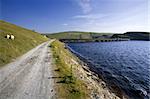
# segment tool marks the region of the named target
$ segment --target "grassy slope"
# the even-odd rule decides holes
[[[109,35],[114,35],[111,33],[100,33],[86,32],[62,32],[58,33],[50,34],[45,34],[50,38],[63,39],[80,39],[80,37],[83,39],[91,39],[91,35],[96,36]]]
[[[58,71],[56,71],[58,75],[56,76],[60,77],[64,77],[65,78],[61,78],[57,81],[61,83],[54,84],[57,85],[56,88],[55,88],[58,95],[58,99],[86,99],[88,96],[88,90],[86,88],[84,82],[80,80],[75,77],[73,73],[72,76],[71,75],[71,65],[70,60],[75,58],[68,50],[64,48],[64,43],[62,43],[56,40],[57,41],[55,41],[51,44],[53,53],[53,57],[54,57],[57,70]],[[71,79],[71,83],[70,80],[69,76],[71,76],[72,77]]]
[[[124,34],[128,36],[130,36],[128,37],[132,40],[146,40],[150,41],[150,32],[128,32]]]
[[[32,31],[15,25],[4,21],[0,20],[0,66],[1,66],[12,61],[12,59],[13,59],[19,56],[33,48],[39,44],[43,42],[48,40],[48,39],[37,33]],[[6,34],[13,34],[15,36],[15,40],[10,40],[5,38]]]

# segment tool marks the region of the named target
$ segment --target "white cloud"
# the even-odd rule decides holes
[[[75,19],[77,20],[75,21],[80,20],[84,22],[84,24],[89,25],[96,25],[98,21],[99,22],[100,21],[108,15],[100,14],[88,14],[86,15],[78,15],[73,17],[73,19]]]
[[[78,19],[89,19],[90,20],[95,19],[99,19],[105,17],[107,15],[101,14],[90,14],[86,15],[78,15],[73,17],[73,18]]]
[[[82,10],[84,14],[87,14],[91,12],[92,10],[91,4],[91,0],[77,0],[78,3]]]
[[[65,24],[61,24],[64,26],[68,26],[68,24],[64,23]]]
[[[79,29],[77,30],[90,31],[94,31],[99,32],[97,31],[110,32],[118,32],[135,31],[150,31],[148,30],[147,15],[144,13],[146,12],[140,13],[140,14],[135,11],[129,11],[128,13],[120,14],[112,14],[114,13],[105,15],[103,14],[95,14],[83,15],[79,15],[72,17],[75,19],[79,19],[75,21],[79,21],[80,22],[77,22],[81,24],[77,24],[75,25],[79,27],[75,27]]]
[[[128,9],[126,11],[122,11],[122,9],[120,8],[121,10],[117,10],[115,13],[115,10],[119,8],[116,8],[112,9],[112,12],[105,12],[98,10],[100,11],[93,11],[94,9],[92,10],[92,6],[90,5],[94,2],[90,2],[93,0],[77,0],[83,11],[83,14],[74,16],[71,18],[75,19],[71,21],[71,28],[74,29],[82,31],[95,31],[118,32],[135,31],[150,31],[150,30],[148,27],[148,23],[149,22],[150,25],[150,20],[148,21],[148,17],[150,16],[150,14],[148,15],[147,16],[148,11],[147,13],[148,8],[145,5],[145,3],[141,4],[140,5],[136,7],[136,6],[129,7],[127,6]],[[87,4],[89,6],[86,6],[86,2]]]

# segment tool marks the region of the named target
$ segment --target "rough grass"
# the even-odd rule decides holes
[[[19,56],[33,48],[43,42],[49,40],[38,33],[31,30],[26,29],[15,25],[4,21],[0,20],[0,66],[2,66],[7,63],[11,62],[12,60],[13,59]],[[5,36],[8,34],[13,34],[15,36],[15,40],[6,39]]]
[[[55,73],[56,71],[58,79],[55,85],[57,85],[56,88],[56,92],[58,95],[58,99],[86,99],[88,95],[87,94],[88,90],[87,92],[84,82],[80,80],[74,76],[74,73],[72,73],[71,66],[69,63],[70,59],[74,58],[73,57],[71,53],[66,49],[64,48],[64,44],[56,40],[57,41],[54,41],[51,45],[53,53],[53,56],[55,60],[56,68]]]
[[[61,32],[61,33],[47,34],[46,35],[50,38],[63,39],[92,39],[91,35],[92,36],[98,36],[107,35],[111,35],[111,36],[114,34],[110,33],[100,33],[86,32]]]

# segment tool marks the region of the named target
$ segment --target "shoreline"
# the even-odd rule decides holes
[[[89,75],[94,77],[94,79],[92,78],[93,81],[97,83],[95,84],[99,85],[97,86],[100,87],[99,84],[102,84],[102,86],[108,88],[109,91],[113,93],[121,99],[129,99],[129,96],[120,88],[115,84],[111,85],[113,84],[109,84],[109,82],[108,82],[104,79],[102,75],[98,74],[98,72],[93,66],[92,68],[93,64],[90,62],[86,60],[88,59],[86,59],[81,55],[77,52],[76,52],[66,44],[65,43],[65,47],[74,55],[78,58],[77,62],[78,62],[80,66],[81,64],[81,66],[85,72],[87,72],[92,75]]]
[[[87,66],[87,64],[80,59],[67,48],[66,48],[65,44],[57,40],[53,42],[51,46],[52,46],[53,52],[54,57],[57,71],[55,71],[56,75],[57,76],[64,77],[62,76],[67,76],[67,77],[71,75],[72,79],[74,79],[73,83],[69,83],[68,80],[65,80],[65,83],[57,83],[59,80],[59,82],[63,80],[64,82],[64,78],[57,78],[55,81],[55,89],[58,97],[62,99],[62,98],[67,99],[130,99],[128,98],[127,98],[123,95],[122,94],[120,90],[118,92],[117,91],[118,95],[115,94],[115,92],[114,92],[108,88],[107,84],[101,79],[99,77],[96,73],[90,70],[89,66]],[[119,96],[119,93],[120,94],[122,95]]]

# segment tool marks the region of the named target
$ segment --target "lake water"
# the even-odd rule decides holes
[[[137,99],[149,99],[150,97],[150,41],[123,41],[121,42],[104,42],[84,43],[69,43],[68,46],[73,50],[79,54],[93,64],[92,66],[97,70],[99,74],[103,76],[104,79],[110,83],[114,83],[124,91],[130,98]]]

